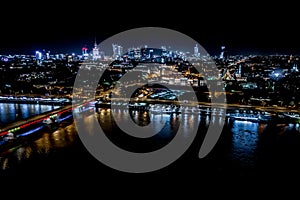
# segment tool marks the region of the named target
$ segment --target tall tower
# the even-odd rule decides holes
[[[119,45],[118,46],[118,55],[121,56],[123,55],[123,47]]]
[[[112,44],[113,54],[113,58],[116,59],[118,54],[118,45],[116,44]]]
[[[226,46],[221,46],[221,48],[220,59],[225,60],[227,60],[227,55],[228,57],[227,52],[227,51],[225,47]]]
[[[41,65],[42,63],[42,53],[40,51],[36,51],[35,53],[35,57],[38,65]]]
[[[116,44],[112,44],[113,54],[113,58],[116,59],[120,58],[123,54],[123,47],[121,46]]]
[[[199,57],[199,51],[198,44],[196,44],[194,48],[194,55],[195,57]]]
[[[82,55],[83,59],[87,59],[88,57],[88,51],[87,53],[88,49],[87,47],[82,47]]]
[[[92,50],[93,58],[93,60],[97,60],[100,59],[100,55],[98,45],[97,47],[96,37],[95,40],[94,46]]]

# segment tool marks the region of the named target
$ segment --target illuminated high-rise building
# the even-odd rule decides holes
[[[50,52],[49,50],[46,54],[45,58],[48,60],[50,59]]]
[[[112,44],[113,56],[114,60],[117,56],[118,54],[118,45],[116,44]]]
[[[237,69],[235,74],[236,76],[236,77],[240,78],[242,75],[242,66],[240,63]]]
[[[194,48],[194,55],[195,57],[199,57],[200,55],[198,45],[196,44]]]
[[[123,54],[123,47],[119,45],[118,46],[118,56],[122,56]]]
[[[42,53],[40,51],[36,51],[35,54],[35,56],[37,60],[41,60],[42,58]]]
[[[123,53],[123,47],[119,45],[115,44],[112,44],[113,54],[113,58],[116,59],[121,57]]]
[[[38,65],[41,65],[42,63],[42,53],[40,51],[36,51],[35,53],[35,57]]]
[[[226,46],[221,46],[221,50],[220,57],[219,58],[223,60],[227,60],[227,55],[228,57],[227,52],[227,51],[225,47]]]
[[[88,48],[86,47],[82,47],[82,55],[88,54],[87,53]]]
[[[82,55],[83,59],[87,59],[88,57],[88,48],[86,47],[82,47]]]
[[[100,54],[99,49],[97,45],[96,39],[95,38],[94,48],[92,50],[93,60],[97,60],[100,59]]]

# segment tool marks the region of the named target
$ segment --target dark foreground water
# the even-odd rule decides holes
[[[136,152],[146,152],[161,148],[174,138],[179,126],[178,122],[182,121],[184,129],[183,133],[189,138],[189,124],[195,122],[199,123],[198,133],[190,148],[176,161],[163,169],[152,172],[139,174],[122,172],[111,168],[101,163],[90,154],[80,140],[73,122],[62,124],[57,130],[53,131],[46,129],[22,145],[3,152],[0,156],[0,181],[2,185],[13,187],[21,187],[26,186],[37,187],[43,185],[52,186],[53,190],[70,185],[74,188],[89,187],[93,192],[97,192],[94,188],[101,189],[102,185],[109,187],[128,187],[134,190],[138,188],[148,190],[163,190],[171,185],[182,189],[191,186],[196,186],[200,190],[207,188],[218,188],[229,187],[233,192],[240,188],[257,191],[264,185],[284,186],[300,180],[300,139],[299,124],[269,124],[226,120],[221,136],[213,150],[204,158],[200,159],[198,153],[210,121],[212,121],[217,125],[222,121],[218,116],[182,115],[150,115],[144,112],[132,112],[132,119],[141,125],[147,125],[150,121],[154,121],[153,129],[156,123],[166,122],[164,128],[154,137],[145,141],[137,140],[127,136],[117,128],[109,110],[103,109],[100,113],[87,114],[82,118],[87,128],[93,128],[93,119],[97,119],[100,123],[108,138],[116,144],[124,149]],[[129,118],[123,118],[125,111],[119,110],[115,116],[126,121]],[[68,191],[76,195],[75,191]]]

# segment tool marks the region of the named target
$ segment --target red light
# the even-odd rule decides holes
[[[0,137],[1,136],[8,134],[8,131],[7,131],[0,133]]]

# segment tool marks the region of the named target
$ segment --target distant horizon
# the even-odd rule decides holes
[[[87,46],[90,51],[94,44],[95,40],[98,44],[115,35],[123,32],[137,28],[152,27],[161,27],[179,32],[189,37],[198,43],[212,56],[219,55],[221,46],[226,46],[229,55],[272,55],[277,54],[296,55],[300,55],[300,42],[297,31],[285,32],[284,29],[280,29],[275,32],[267,27],[264,26],[260,27],[259,31],[255,29],[250,29],[241,26],[238,32],[229,28],[223,29],[224,33],[215,27],[211,28],[200,29],[194,27],[170,25],[168,26],[146,26],[124,25],[120,27],[111,27],[107,26],[105,32],[101,29],[81,29],[74,32],[71,30],[64,30],[64,32],[57,32],[54,30],[48,30],[40,29],[44,34],[38,35],[31,29],[31,34],[14,36],[16,35],[5,32],[0,38],[0,55],[19,54],[25,54],[27,55],[34,54],[36,50],[40,50],[44,49],[54,54],[67,53],[73,53],[80,54],[82,46]],[[188,49],[188,51],[193,52],[194,44],[181,44],[182,41],[172,41],[172,45],[181,45],[183,49]],[[109,51],[104,53],[108,55],[112,52],[112,48],[108,47]],[[162,38],[161,42],[165,42]],[[123,51],[127,50],[125,47]]]

